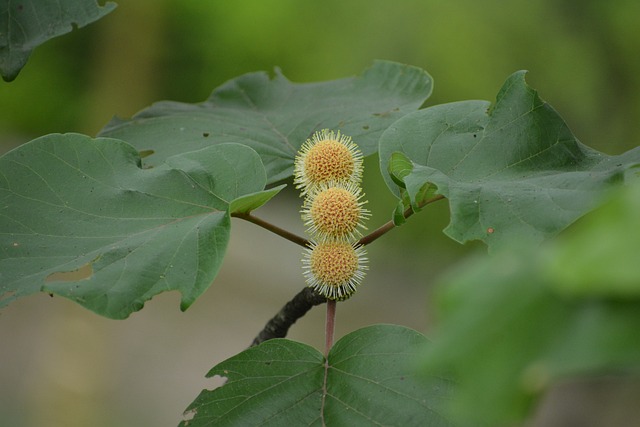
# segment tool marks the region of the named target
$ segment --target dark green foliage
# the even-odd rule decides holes
[[[393,325],[375,325],[358,330],[345,336],[334,345],[328,357],[329,368],[326,373],[323,355],[308,345],[283,339],[274,339],[247,350],[219,364],[210,371],[208,376],[218,375],[227,378],[227,383],[212,391],[204,390],[187,410],[182,427],[259,425],[263,426],[308,425],[320,426],[361,425],[383,425],[440,427],[451,426],[441,409],[451,396],[453,384],[450,380],[437,376],[416,378],[412,364],[417,354],[429,344],[424,336],[410,329]]]
[[[296,151],[313,132],[327,127],[352,137],[367,156],[379,150],[382,172],[398,202],[392,214],[395,225],[404,224],[408,212],[419,213],[436,194],[447,197],[452,220],[444,232],[459,242],[482,239],[496,254],[474,264],[446,280],[438,302],[442,322],[433,345],[415,331],[388,325],[363,328],[343,337],[330,351],[327,371],[322,354],[307,345],[281,339],[267,341],[217,365],[208,375],[225,376],[228,383],[212,391],[203,391],[189,408],[183,426],[234,425],[451,425],[446,411],[452,398],[453,417],[472,424],[521,420],[542,391],[559,378],[612,370],[638,373],[640,352],[635,336],[640,325],[637,248],[640,212],[638,186],[629,189],[567,236],[538,250],[539,242],[554,236],[601,203],[612,187],[636,179],[640,148],[612,157],[580,144],[557,113],[526,85],[523,71],[510,76],[492,107],[487,101],[465,101],[418,110],[431,92],[432,82],[425,70],[380,60],[358,77],[316,83],[292,84],[278,71],[273,79],[264,73],[245,74],[216,89],[208,100],[197,105],[162,101],[128,120],[114,119],[97,139],[75,134],[49,135],[27,143],[0,158],[0,306],[39,291],[64,296],[106,317],[125,318],[158,293],[177,289],[182,295],[181,309],[187,309],[213,281],[221,265],[230,236],[230,215],[246,215],[269,201],[284,187],[266,187],[291,176]],[[411,362],[422,354],[426,377],[415,377]],[[440,372],[454,372],[461,383],[454,395],[451,383]]]
[[[585,213],[594,208],[605,190],[624,180],[625,171],[640,162],[640,147],[618,156],[609,156],[585,146],[574,137],[560,116],[525,83],[523,71],[509,77],[500,91],[494,106],[484,101],[466,101],[435,106],[411,114],[398,121],[383,134],[380,143],[381,170],[385,172],[392,168],[386,178],[391,190],[399,194],[398,180],[408,193],[412,203],[419,203],[427,185],[436,185],[438,193],[448,197],[452,221],[444,231],[452,238],[462,243],[472,240],[483,240],[490,248],[503,246],[513,241],[531,240],[533,244],[555,235]]]
[[[178,290],[182,293],[181,309],[186,309],[209,286],[221,265],[229,238],[230,226],[230,205],[242,205],[242,210],[260,205],[276,193],[273,189],[263,193],[266,176],[259,157],[251,148],[237,144],[222,144],[167,159],[163,165],[150,169],[141,169],[139,155],[130,145],[117,140],[89,138],[79,134],[45,136],[22,146],[0,158],[0,199],[4,202],[0,226],[0,268],[2,272],[0,307],[19,297],[42,291],[67,297],[103,316],[121,319],[142,308],[145,301],[161,291]],[[85,272],[76,277],[63,275],[80,269]]]
[[[360,76],[325,82],[300,84],[292,83],[277,70],[273,79],[263,72],[247,74],[236,78],[215,89],[207,101],[197,104],[188,104],[168,101],[157,103],[139,113],[130,120],[115,119],[104,128],[101,135],[125,140],[140,150],[153,150],[154,154],[144,161],[148,165],[160,164],[167,156],[199,149],[222,142],[237,142],[250,146],[260,154],[266,169],[269,183],[288,178],[293,174],[293,161],[301,144],[315,132],[326,128],[341,132],[353,138],[365,155],[376,153],[379,135],[394,121],[421,106],[431,93],[432,79],[426,72],[418,68],[386,61],[377,61]]]
[[[73,26],[82,27],[101,18],[117,6],[111,1],[100,7],[95,0],[6,0],[0,8],[0,73],[5,81],[13,81],[24,66],[34,48],[50,39],[72,31]]]
[[[437,301],[440,326],[434,338],[434,344],[424,354],[425,373],[445,369],[456,374],[459,385],[451,412],[456,418],[470,421],[483,419],[493,426],[523,419],[543,392],[556,382],[573,377],[608,373],[640,375],[640,284],[637,244],[640,238],[640,184],[622,190],[605,206],[587,217],[567,234],[538,248],[515,246],[488,259],[477,259],[458,273],[451,275],[441,284]]]

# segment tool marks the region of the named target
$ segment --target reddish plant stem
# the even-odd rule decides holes
[[[326,326],[325,328],[326,332],[325,341],[325,359],[328,359],[328,355],[330,350],[333,345],[335,327],[335,323],[336,307],[337,304],[335,300],[327,300],[326,322]]]
[[[249,213],[232,213],[231,216],[237,218],[245,220],[259,226],[303,247],[308,248],[309,246],[309,241],[306,239],[293,233],[279,227],[266,221],[254,216]]]
[[[305,248],[309,247],[310,241],[304,238],[259,218],[254,216],[249,213],[232,213],[231,217],[239,218],[250,222]],[[361,238],[357,243],[363,246],[368,245],[395,227],[394,221],[389,221],[371,233]],[[437,195],[420,204],[419,208],[446,198],[442,195]],[[412,208],[407,208],[403,214],[404,218],[408,219],[414,212]]]

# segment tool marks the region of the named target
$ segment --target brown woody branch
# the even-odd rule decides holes
[[[313,307],[327,302],[326,298],[318,294],[311,288],[305,287],[290,301],[270,320],[252,342],[251,346],[255,346],[263,342],[273,338],[284,338],[290,328],[296,321],[302,317]],[[308,247],[308,241],[287,231],[275,226],[249,214],[233,214],[232,216],[246,220],[269,230],[287,239],[304,247]],[[362,237],[357,243],[361,245],[366,245],[371,243],[392,229],[396,227],[393,221],[389,221],[366,236]],[[420,204],[420,208],[445,198],[443,195],[436,195]],[[404,211],[404,218],[407,219],[414,213],[413,209],[409,208]]]
[[[327,299],[317,293],[311,288],[305,287],[290,301],[271,319],[267,323],[263,329],[252,342],[251,347],[255,346],[263,342],[273,338],[285,338],[289,329],[297,320],[305,315],[312,307],[325,303]]]

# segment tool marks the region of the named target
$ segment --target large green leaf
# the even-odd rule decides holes
[[[247,350],[219,364],[209,372],[207,376],[219,375],[228,379],[226,384],[212,391],[204,390],[188,408],[181,426],[185,427],[208,426],[246,426],[250,425],[273,426],[325,425],[332,426],[388,425],[401,426],[447,426],[451,425],[439,410],[451,394],[452,382],[436,376],[420,381],[413,375],[411,365],[417,353],[428,344],[425,337],[410,329],[393,325],[375,325],[358,330],[341,338],[330,351],[327,370],[321,353],[307,345],[283,339],[274,339]]]
[[[0,158],[0,307],[19,297],[42,291],[66,297],[104,316],[121,319],[142,308],[144,302],[160,292],[178,290],[182,293],[181,309],[186,309],[212,282],[221,264],[229,237],[230,225],[229,206],[236,200],[264,189],[266,177],[260,158],[251,148],[238,144],[223,144],[167,159],[165,164],[151,169],[141,169],[139,156],[135,149],[122,141],[68,134],[45,136],[19,147]],[[259,198],[263,203],[269,198]]]
[[[111,1],[100,7],[95,0],[5,0],[0,8],[0,73],[5,81],[13,80],[26,63],[33,49],[51,38],[70,32],[74,26],[82,27],[99,19],[114,9],[117,5]]]
[[[299,84],[291,83],[277,70],[273,80],[264,72],[246,74],[234,79],[215,89],[207,101],[197,104],[188,104],[176,102],[160,102],[140,112],[130,120],[113,119],[100,134],[125,140],[140,150],[152,150],[154,154],[143,160],[148,165],[161,164],[165,158],[176,154],[195,150],[221,142],[238,142],[252,147],[259,153],[267,170],[268,182],[272,183],[292,175],[294,158],[302,143],[316,131],[326,128],[337,130],[353,138],[366,156],[376,151],[379,136],[389,125],[402,116],[419,108],[431,93],[432,81],[429,75],[419,68],[378,60],[360,76],[324,82]]]
[[[542,246],[542,250],[515,247],[467,265],[441,283],[436,297],[439,319],[433,342],[424,355],[425,372],[444,369],[455,373],[459,383],[451,413],[466,421],[483,420],[492,425],[506,425],[524,418],[537,398],[554,383],[572,377],[609,373],[640,375],[640,271],[638,267],[637,239],[633,237],[640,228],[640,185],[623,188],[616,199],[602,209],[592,213],[568,234]],[[567,273],[561,271],[556,258],[559,254]],[[594,256],[598,251],[605,258],[600,263]],[[600,249],[600,243],[609,239],[613,240]],[[597,265],[592,269],[586,264],[595,261]],[[594,268],[600,269],[594,278]]]
[[[510,240],[529,239],[539,241],[554,235],[595,206],[603,190],[623,178],[626,170],[640,161],[640,147],[615,157],[609,156],[584,146],[572,134],[558,114],[525,83],[525,72],[518,72],[510,76],[498,94],[496,104],[491,108],[486,101],[466,101],[435,106],[407,115],[389,128],[380,138],[380,158],[383,175],[392,167],[386,180],[392,190],[399,196],[398,180],[405,187],[414,203],[419,203],[426,184],[437,185],[437,191],[448,198],[452,220],[444,232],[457,241],[481,240],[491,247],[501,245]]]

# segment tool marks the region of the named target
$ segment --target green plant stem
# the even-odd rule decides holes
[[[232,213],[231,216],[237,218],[245,220],[259,226],[303,247],[308,248],[309,246],[309,241],[306,239],[293,233],[279,227],[266,221],[254,216],[249,213]]]
[[[380,237],[385,234],[392,229],[396,227],[393,221],[391,220],[369,234],[363,237],[358,241],[358,245],[364,246],[369,244],[376,240]],[[418,205],[419,209],[420,208],[445,198],[443,195],[437,195]],[[409,218],[410,216],[414,214],[414,210],[410,207],[404,211],[403,215],[405,219]]]

